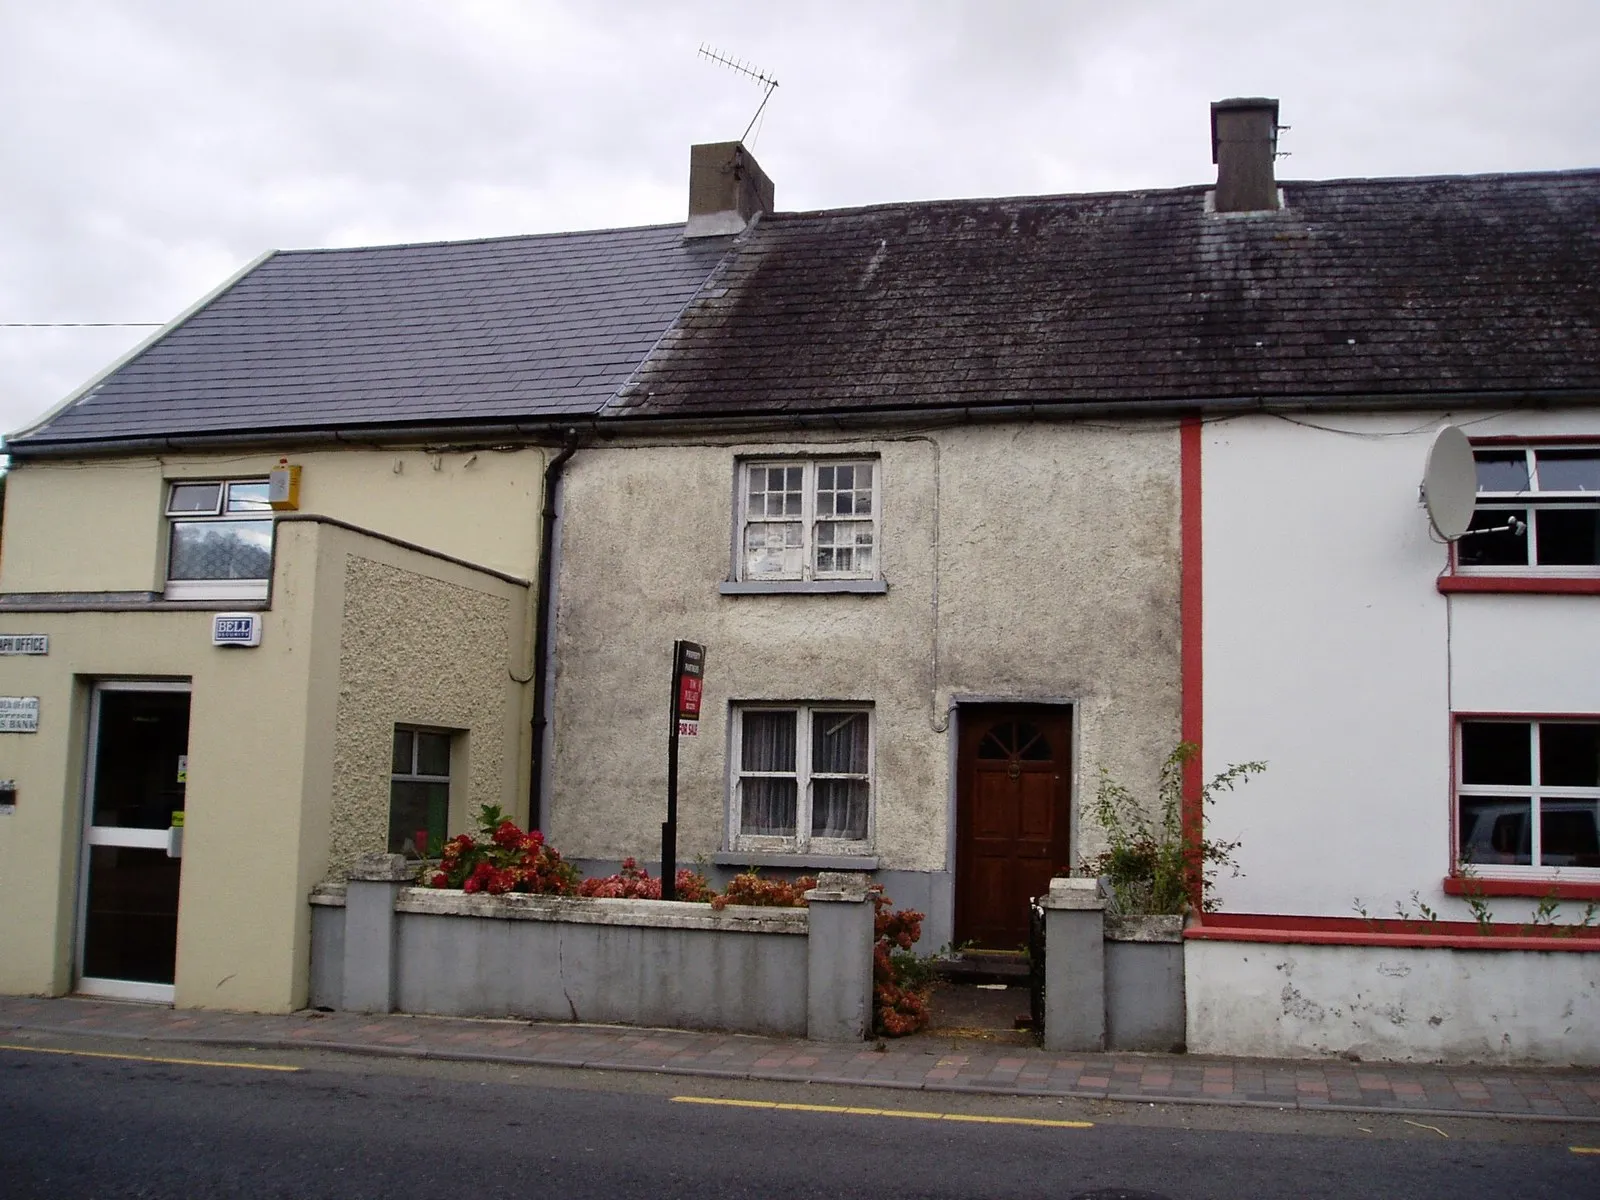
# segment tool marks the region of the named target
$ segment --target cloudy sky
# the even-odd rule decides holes
[[[23,427],[152,331],[138,328],[33,327],[108,322],[166,322],[266,249],[436,240],[682,220],[689,144],[739,137],[762,99],[758,84],[696,55],[704,43],[762,68],[781,83],[749,140],[787,210],[894,200],[1160,187],[1209,181],[1208,101],[1238,94],[1280,97],[1286,179],[1600,167],[1600,3],[1595,0],[987,0],[858,0],[854,3],[656,0],[0,0],[0,431]]]

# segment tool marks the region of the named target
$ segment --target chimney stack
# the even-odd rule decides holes
[[[1274,168],[1277,141],[1279,105],[1277,99],[1259,98],[1230,98],[1211,104],[1211,120],[1213,160],[1218,168],[1214,207],[1216,212],[1249,212],[1278,210],[1279,204]]]
[[[738,142],[692,145],[689,191],[689,211],[684,237],[689,238],[732,235],[743,231],[758,214],[772,211],[774,206],[774,186],[750,153]]]

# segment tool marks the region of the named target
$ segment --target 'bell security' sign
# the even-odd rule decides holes
[[[220,613],[213,616],[213,645],[253,647],[259,646],[261,638],[261,624],[259,615],[254,613]]]

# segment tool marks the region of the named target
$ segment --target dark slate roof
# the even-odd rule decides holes
[[[632,372],[727,250],[726,237],[684,242],[681,224],[645,228],[374,248],[278,252],[46,423],[10,443],[21,452],[60,443],[145,438],[167,435],[526,420],[596,412]]]
[[[617,417],[1013,404],[1069,404],[1388,394],[1600,389],[1600,171],[1495,176],[1283,183],[1288,207],[1277,213],[1221,216],[1204,212],[1204,187],[1149,192],[885,205],[857,210],[770,215],[738,239],[730,258],[607,413]]]

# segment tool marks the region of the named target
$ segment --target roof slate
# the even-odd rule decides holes
[[[632,372],[725,253],[729,238],[684,242],[681,224],[664,226],[424,245],[278,252],[73,403],[10,444],[21,450],[66,442],[109,441],[178,435],[554,418],[596,412]]]
[[[1536,390],[1600,391],[1600,171],[1281,184],[1287,207],[1275,213],[1206,213],[1205,189],[889,205],[855,210],[769,215],[734,243],[733,253],[606,414],[645,417],[1014,404],[1057,404]]]

